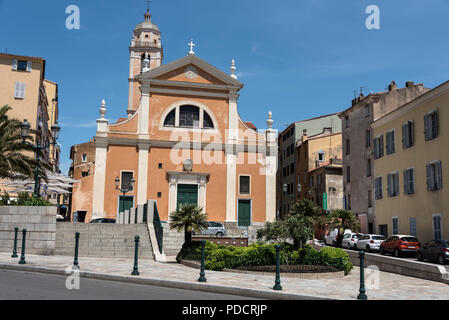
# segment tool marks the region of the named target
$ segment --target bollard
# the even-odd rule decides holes
[[[11,257],[13,258],[17,258],[18,257],[17,252],[17,246],[18,234],[19,228],[17,227],[15,227],[14,232],[15,230],[14,243],[13,253]]]
[[[78,256],[79,242],[80,234],[81,233],[77,232],[75,234],[75,246],[74,263],[74,267],[78,269],[79,269],[78,260]]]
[[[26,264],[25,257],[25,249],[26,235],[27,231],[28,230],[24,229],[22,231],[23,234],[22,241],[21,255],[20,259],[19,264]]]
[[[359,294],[357,297],[358,300],[367,300],[367,295],[364,293],[366,292],[364,282],[364,257],[365,253],[364,251],[360,251],[359,253],[360,259],[360,285]]]
[[[132,275],[140,275],[139,271],[138,270],[138,249],[140,237],[137,234],[135,237],[135,248],[134,263],[133,270],[131,274]]]
[[[198,282],[207,282],[207,280],[205,276],[205,245],[206,241],[204,240],[202,240],[201,247],[201,267],[200,276],[198,280]]]
[[[275,284],[273,288],[273,290],[278,290],[278,291],[282,290],[282,288],[280,278],[280,245],[277,245],[276,248],[276,275]]]

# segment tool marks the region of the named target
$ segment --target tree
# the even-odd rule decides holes
[[[0,178],[13,179],[20,175],[34,179],[36,163],[33,147],[25,143],[24,144],[21,134],[20,121],[16,119],[10,119],[6,113],[12,108],[7,105],[0,108]],[[46,180],[46,175],[45,170],[50,167],[44,163],[41,164],[38,178]],[[32,141],[32,137],[26,137],[26,140]],[[41,152],[41,157],[44,157]]]
[[[170,224],[169,222],[170,229],[176,229],[180,231],[184,230],[185,236],[185,245],[190,246],[192,239],[192,231],[199,232],[207,228],[208,226],[206,222],[207,218],[207,213],[203,213],[203,209],[194,204],[181,204],[176,212],[171,213],[170,218]]]
[[[302,248],[303,244],[312,237],[314,233],[313,226],[313,221],[312,217],[305,216],[299,215],[289,215],[285,221],[287,227],[289,231],[290,236],[293,240],[294,244],[294,248],[297,249]]]
[[[257,230],[257,239],[261,239],[265,238],[268,241],[274,241],[279,244],[284,243],[290,238],[290,234],[289,230],[285,221],[279,220],[281,221],[267,222],[263,228]]]
[[[299,200],[294,202],[291,208],[290,213],[292,215],[299,215],[309,217],[314,217],[320,215],[322,211],[322,209],[314,203],[314,202],[307,199],[302,199],[304,200]]]
[[[329,224],[330,229],[338,229],[338,233],[336,241],[337,246],[341,245],[341,244],[345,229],[350,229],[353,231],[358,232],[359,228],[359,223],[354,215],[351,211],[340,209],[336,209],[331,212],[331,221],[330,226]]]

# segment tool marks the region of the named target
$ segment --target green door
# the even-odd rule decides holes
[[[119,199],[119,212],[124,212],[125,210],[129,210],[134,207],[133,206],[134,198],[131,196],[120,196]]]
[[[182,184],[178,184],[177,197],[177,208],[179,208],[180,204],[193,204],[197,205],[198,201],[198,185]]]
[[[251,222],[251,200],[239,200],[238,203],[238,226],[241,227],[246,227],[250,226]]]

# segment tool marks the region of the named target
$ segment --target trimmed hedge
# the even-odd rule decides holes
[[[220,271],[224,269],[234,269],[238,267],[253,266],[262,266],[275,265],[276,261],[276,244],[270,244],[256,243],[246,247],[230,247],[222,245],[217,245],[207,240],[205,248],[205,269]],[[281,245],[280,260],[282,265],[319,265],[333,267],[348,274],[353,267],[348,255],[344,250],[338,248],[328,247],[324,247],[319,251],[308,245],[298,250],[294,250],[292,245],[286,243]],[[184,260],[201,260],[201,242],[193,242],[189,248],[185,244],[177,256],[177,261]]]

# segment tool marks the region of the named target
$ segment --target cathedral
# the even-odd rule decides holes
[[[119,212],[144,204],[149,200],[155,200],[161,220],[169,221],[170,213],[176,211],[180,204],[195,203],[207,213],[209,221],[223,222],[241,227],[256,226],[275,219],[277,146],[271,111],[267,116],[267,128],[259,130],[250,122],[243,122],[238,113],[238,97],[243,85],[237,78],[235,63],[232,59],[229,75],[196,56],[193,39],[186,48],[187,54],[178,60],[164,64],[164,56],[160,29],[151,21],[151,14],[147,11],[142,22],[134,29],[129,50],[129,94],[126,115],[114,123],[109,123],[105,116],[107,112],[106,96],[102,102],[95,139],[95,164],[90,176],[79,179],[82,185],[84,178],[91,184],[74,190],[72,211],[83,209],[86,213],[86,222],[96,218],[115,218]],[[77,207],[76,203],[83,203],[84,208]],[[79,198],[88,195],[88,201]]]

